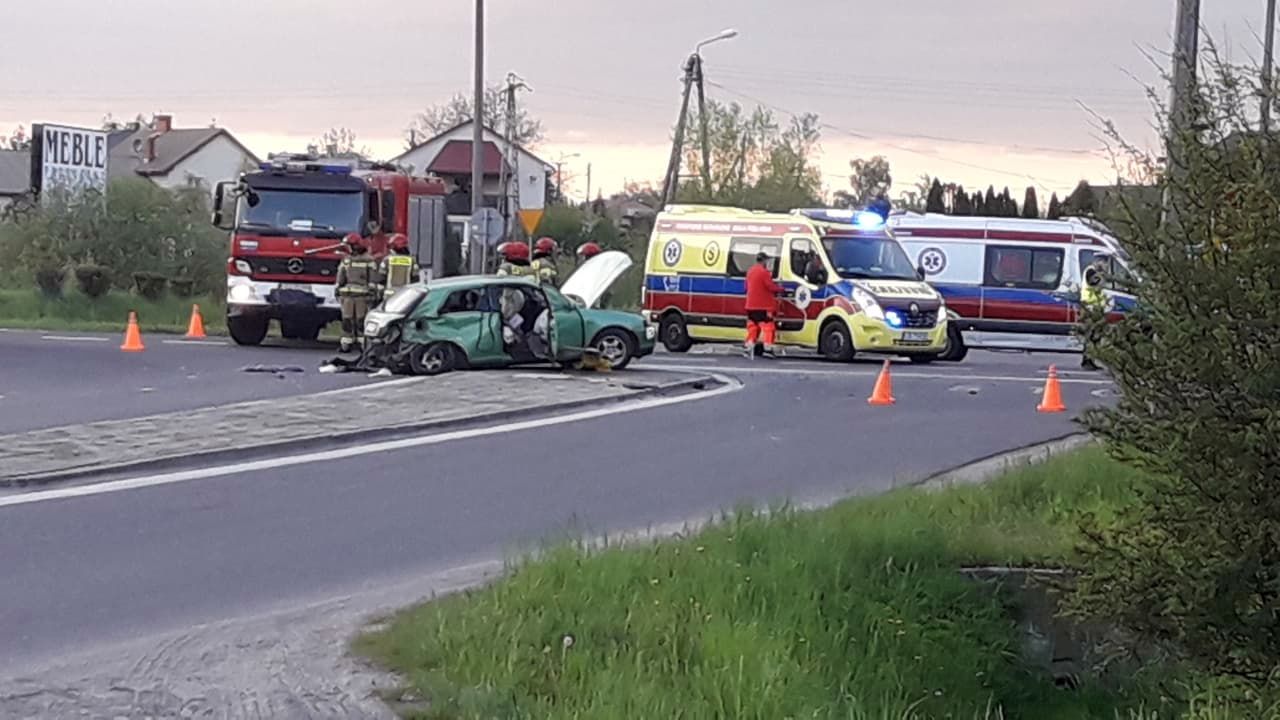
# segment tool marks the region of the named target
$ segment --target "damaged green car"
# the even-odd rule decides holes
[[[364,330],[365,340],[382,365],[400,373],[435,375],[463,368],[491,368],[525,364],[574,365],[590,355],[606,360],[615,370],[626,367],[632,360],[653,353],[657,330],[636,313],[597,309],[592,306],[633,263],[623,252],[609,251],[589,259],[557,289],[524,277],[487,275],[446,278],[404,287],[367,316]]]

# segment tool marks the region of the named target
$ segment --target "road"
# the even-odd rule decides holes
[[[490,433],[323,462],[306,462],[106,493],[0,507],[0,647],[0,678],[70,652],[190,626],[353,593],[526,547],[571,528],[598,533],[704,516],[743,501],[820,500],[846,494],[872,492],[999,451],[1064,435],[1076,429],[1069,414],[1045,415],[1034,412],[1046,363],[1074,358],[974,353],[963,364],[894,367],[895,407],[870,407],[865,401],[879,367],[872,362],[840,366],[803,359],[775,361],[716,356],[659,354],[643,365],[712,367],[743,380],[742,390],[668,406],[619,411],[590,420]],[[192,351],[179,361],[211,378],[235,378],[259,393],[294,382],[316,388],[336,380],[312,374],[290,381],[232,374],[245,364],[318,356],[291,350],[255,351],[198,346],[177,348],[130,360],[102,357],[104,376],[120,387],[143,382],[147,374],[117,363],[170,361],[169,352]],[[1105,385],[1097,376],[1069,373],[1063,394],[1071,411],[1097,401]],[[81,344],[67,354],[99,352]],[[50,404],[73,402],[70,392]]]

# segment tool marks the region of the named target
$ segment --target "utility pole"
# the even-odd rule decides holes
[[[586,184],[586,199],[587,207],[591,208],[591,189],[592,167],[591,163],[587,163]]]
[[[1264,56],[1261,76],[1262,92],[1261,115],[1261,130],[1265,137],[1269,134],[1272,105],[1274,101],[1273,86],[1273,65],[1274,41],[1276,18],[1276,0],[1267,0],[1266,21],[1264,39]]]
[[[476,217],[483,205],[483,166],[484,70],[484,0],[475,0],[474,83],[471,201],[471,216]],[[472,272],[478,274],[483,273],[488,261],[488,242],[485,242],[479,253],[475,252],[474,242],[470,256]]]
[[[1173,83],[1166,154],[1166,179],[1164,195],[1163,222],[1177,224],[1177,209],[1182,203],[1173,195],[1181,190],[1185,168],[1182,147],[1194,130],[1192,100],[1196,90],[1196,75],[1200,5],[1200,0],[1177,0],[1177,9],[1172,79]]]
[[[703,192],[710,194],[711,187],[710,151],[703,68],[702,59],[699,53],[693,56],[695,63],[695,80],[697,88],[700,126],[700,137],[702,160],[702,169]]]
[[[682,102],[676,125],[671,153],[664,181],[662,196],[662,206],[673,203],[676,195],[683,146],[683,141],[690,97],[694,76],[695,59],[692,55],[686,62],[684,68]]]
[[[513,207],[519,208],[519,180],[517,175],[514,192],[510,190],[510,179],[507,175],[508,168],[515,170],[518,166],[515,139],[517,117],[516,94],[517,89],[531,89],[515,72],[508,72],[504,92],[506,99],[505,134],[505,146],[504,161],[500,170],[500,186],[505,200],[503,214],[508,234],[512,227],[511,220]]]

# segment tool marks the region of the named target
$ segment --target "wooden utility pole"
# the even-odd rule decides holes
[[[1172,93],[1168,126],[1169,136],[1166,141],[1166,179],[1164,195],[1164,222],[1177,224],[1177,209],[1181,203],[1175,195],[1184,185],[1185,164],[1183,146],[1194,131],[1193,98],[1196,91],[1196,76],[1200,6],[1200,0],[1177,0],[1177,12],[1175,28],[1175,46],[1173,54]]]
[[[675,130],[671,154],[663,185],[662,202],[663,206],[674,202],[676,194],[683,147],[683,142],[691,91],[694,79],[695,56],[690,56],[684,67],[683,90],[681,107]]]
[[[476,217],[483,205],[483,196],[484,88],[484,0],[475,0],[474,87],[471,192],[471,216]],[[486,242],[477,254],[475,244],[471,244],[470,265],[473,273],[483,273],[488,260],[488,243]]]
[[[1273,65],[1274,41],[1276,18],[1276,0],[1267,0],[1266,21],[1264,37],[1264,54],[1261,72],[1262,97],[1261,102],[1261,129],[1265,136],[1269,134],[1272,105],[1274,101],[1273,84]]]

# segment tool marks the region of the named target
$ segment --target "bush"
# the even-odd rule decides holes
[[[163,296],[167,285],[167,278],[163,275],[147,272],[134,272],[132,276],[137,293],[143,297],[150,300],[157,300]]]
[[[45,297],[50,298],[61,297],[66,276],[65,269],[58,267],[44,267],[37,269],[34,273],[34,277],[37,287]]]
[[[1090,522],[1082,550],[1086,571],[1074,600],[1075,611],[1116,619],[1154,639],[1169,641],[1207,670],[1265,686],[1280,680],[1280,390],[1280,242],[1280,144],[1253,131],[1250,104],[1257,97],[1252,75],[1218,61],[1212,49],[1192,108],[1194,132],[1176,133],[1168,156],[1180,160],[1170,170],[1128,145],[1129,156],[1141,177],[1159,178],[1172,199],[1170,223],[1147,222],[1159,208],[1144,197],[1128,202],[1117,230],[1142,279],[1132,290],[1140,307],[1118,323],[1108,325],[1096,313],[1087,320],[1087,336],[1096,339],[1096,356],[1114,376],[1123,396],[1114,408],[1090,413],[1086,421],[1120,459],[1150,471],[1158,480],[1114,522]]]
[[[171,278],[169,281],[169,286],[174,295],[181,298],[189,298],[195,295],[196,280],[189,278]]]
[[[88,297],[96,299],[105,295],[111,289],[111,269],[99,265],[89,264],[83,264],[75,267],[75,275],[79,289]]]

